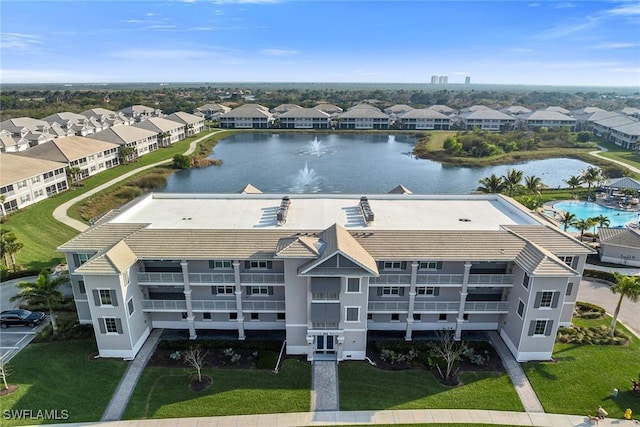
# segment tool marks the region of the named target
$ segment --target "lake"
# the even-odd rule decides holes
[[[249,182],[264,192],[277,193],[342,193],[365,194],[386,193],[401,183],[414,193],[431,194],[469,194],[479,186],[478,180],[492,174],[505,175],[508,169],[516,168],[524,171],[524,175],[537,175],[549,187],[567,186],[562,181],[591,165],[580,160],[563,158],[530,161],[517,164],[485,167],[470,167],[450,166],[414,157],[412,153],[417,138],[407,134],[379,133],[354,134],[348,133],[258,133],[237,134],[221,140],[215,148],[213,158],[223,159],[223,165],[179,171],[168,178],[167,185],[158,191],[165,192],[194,193],[224,193],[237,192]]]

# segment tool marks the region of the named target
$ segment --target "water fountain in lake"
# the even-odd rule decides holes
[[[329,153],[327,147],[315,137],[307,146],[306,149],[302,150],[300,154],[306,155],[310,155],[318,157],[324,154]]]
[[[298,171],[293,180],[293,184],[288,190],[295,193],[316,193],[320,191],[320,179],[314,169],[309,167],[307,162],[305,162],[304,167]]]

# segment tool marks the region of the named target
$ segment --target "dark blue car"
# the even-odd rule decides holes
[[[45,316],[44,312],[34,312],[22,309],[12,310],[2,311],[0,314],[0,328],[6,328],[13,325],[24,325],[29,327],[33,327],[39,324],[44,320]]]

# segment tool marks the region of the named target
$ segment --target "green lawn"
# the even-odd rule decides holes
[[[24,247],[16,256],[18,265],[28,269],[37,270],[51,266],[64,261],[62,254],[55,251],[56,247],[78,234],[76,230],[53,219],[52,214],[56,207],[65,202],[134,169],[164,160],[170,159],[176,154],[185,152],[192,140],[205,136],[205,132],[194,136],[141,157],[134,163],[120,166],[105,171],[84,180],[81,187],[75,188],[30,206],[10,215],[2,227],[13,232]]]
[[[523,411],[522,405],[507,374],[481,373],[462,373],[460,377],[463,385],[455,387],[443,386],[436,380],[431,372],[424,370],[387,371],[378,369],[363,362],[346,362],[339,364],[340,404],[342,410],[428,409],[481,409]]]
[[[630,378],[637,378],[640,373],[640,340],[629,333],[633,340],[628,347],[584,345],[556,344],[553,355],[557,363],[524,363],[523,367],[546,412],[574,414],[593,414],[599,405],[603,406],[612,418],[622,418],[625,408],[631,408],[635,419],[640,420],[640,397],[632,394]],[[581,319],[578,323],[585,326],[590,325],[609,324],[610,319],[592,321]],[[619,391],[618,397],[612,398],[612,391],[616,387]],[[618,328],[624,328],[618,324]]]
[[[189,382],[194,370],[183,368],[146,368],[133,394],[123,418],[128,419],[195,417],[292,412],[305,412],[310,410],[310,394],[311,372],[310,365],[293,360],[286,360],[279,374],[275,374],[268,370],[214,369],[204,369],[203,373],[213,377],[212,387],[200,392],[191,391]]]
[[[8,365],[11,374],[8,378],[9,384],[19,384],[18,390],[12,394],[0,398],[0,406],[3,410],[32,410],[34,413],[39,410],[57,410],[59,414],[64,410],[68,411],[69,419],[56,422],[76,422],[99,421],[126,367],[126,363],[118,360],[99,359],[93,360],[88,356],[96,351],[95,340],[78,340],[52,343],[31,344],[21,351]],[[34,420],[7,420],[4,416],[0,418],[0,426],[30,425],[45,422]]]

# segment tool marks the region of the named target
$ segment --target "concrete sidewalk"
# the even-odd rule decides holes
[[[441,410],[403,410],[312,412],[230,416],[140,420],[88,423],[58,424],[59,427],[97,426],[112,427],[241,427],[282,427],[305,426],[401,424],[419,424],[482,423],[487,424],[550,427],[559,427],[594,426],[585,415],[574,415],[539,413],[513,412],[508,411],[439,409]],[[639,427],[640,423],[636,421],[613,419],[606,419],[599,422],[599,427]]]
[[[312,379],[311,402],[311,411],[339,411],[339,405],[338,362],[334,361],[312,361]]]

